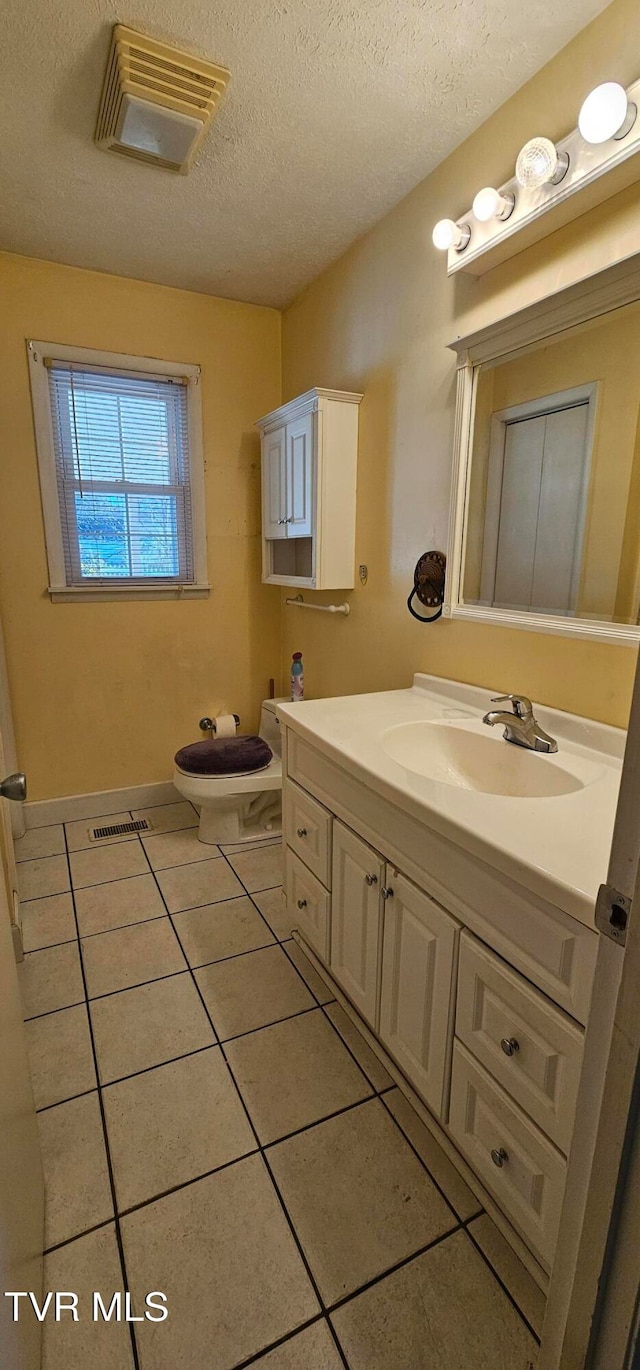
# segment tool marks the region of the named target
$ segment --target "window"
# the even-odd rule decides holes
[[[52,598],[133,596],[197,594],[207,590],[203,474],[198,368],[33,342],[29,346],[33,400]]]

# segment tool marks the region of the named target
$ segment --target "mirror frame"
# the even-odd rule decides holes
[[[448,345],[457,355],[457,384],[446,582],[443,617],[553,634],[584,638],[611,644],[635,646],[640,642],[640,625],[626,624],[504,609],[464,603],[462,596],[464,567],[463,560],[467,526],[467,490],[471,466],[475,401],[475,380],[477,369],[483,363],[505,361],[571,328],[599,318],[640,300],[640,265],[636,259],[634,263],[624,262],[499,320],[483,329],[460,337]]]

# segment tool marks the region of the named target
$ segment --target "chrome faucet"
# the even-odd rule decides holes
[[[504,739],[531,750],[552,753],[558,752],[558,743],[541,728],[534,716],[532,704],[527,697],[514,694],[493,698],[491,703],[503,703],[512,702],[513,712],[491,710],[485,714],[482,721],[489,726],[504,725]]]

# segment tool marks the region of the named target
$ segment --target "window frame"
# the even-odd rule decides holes
[[[27,345],[35,435],[49,576],[48,593],[52,602],[67,602],[134,599],[173,599],[206,597],[210,591],[208,580],[205,511],[205,468],[202,437],[201,370],[198,365],[174,362],[136,355],[114,353],[56,343],[28,340]],[[45,358],[112,371],[185,378],[187,382],[187,420],[188,424],[194,581],[171,584],[133,583],[68,585],[66,575],[48,374]]]

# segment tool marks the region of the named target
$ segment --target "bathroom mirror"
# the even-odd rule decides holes
[[[640,273],[625,273],[617,271],[520,314],[458,342],[459,387],[448,583],[444,615],[618,642],[640,639]]]

